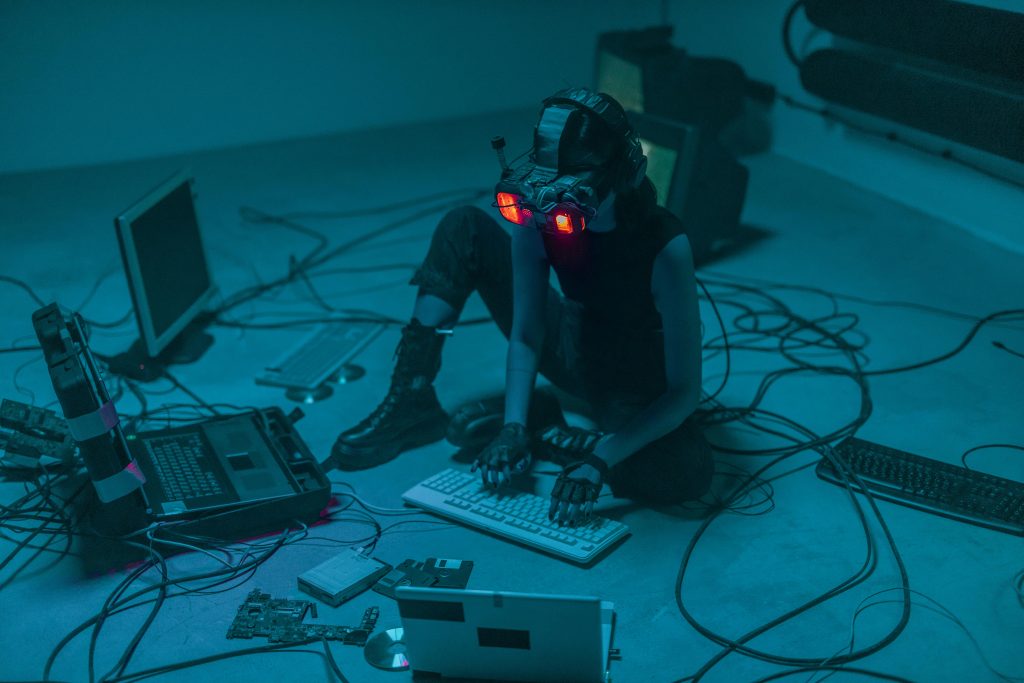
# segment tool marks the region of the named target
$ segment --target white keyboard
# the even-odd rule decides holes
[[[402,495],[406,502],[431,512],[578,563],[588,563],[627,535],[630,531],[624,523],[596,516],[587,524],[573,528],[552,523],[546,519],[551,500],[505,487],[497,492],[484,488],[479,475],[447,469],[414,486]]]
[[[315,390],[342,366],[357,356],[385,328],[384,324],[373,322],[340,322],[321,325],[300,341],[256,378],[256,384],[306,390]]]

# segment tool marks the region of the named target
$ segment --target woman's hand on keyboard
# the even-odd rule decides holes
[[[589,522],[592,516],[594,506],[599,497],[605,479],[609,471],[608,464],[592,453],[583,461],[566,466],[559,475],[552,493],[548,516],[549,520],[574,527]]]
[[[480,470],[482,482],[485,487],[494,488],[510,483],[512,471],[519,473],[526,471],[530,464],[530,442],[525,425],[518,423],[508,423],[480,454],[471,469],[471,473]]]

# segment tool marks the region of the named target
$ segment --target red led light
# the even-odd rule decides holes
[[[572,219],[567,213],[558,213],[554,215],[555,226],[558,232],[565,233],[572,233],[573,231]]]
[[[503,192],[499,192],[496,196],[496,202],[502,216],[507,220],[518,225],[524,225],[528,223],[532,220],[532,212],[524,208],[519,204],[520,198],[515,194]]]

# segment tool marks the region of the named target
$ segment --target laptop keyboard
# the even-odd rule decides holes
[[[628,527],[624,524],[604,517],[594,517],[590,523],[575,528],[556,525],[547,519],[550,500],[533,494],[507,489],[495,492],[483,487],[479,476],[446,468],[402,494],[405,501],[435,513],[572,561],[582,563],[589,562],[628,534]]]
[[[153,466],[168,501],[179,501],[225,494],[224,489],[214,472],[201,468],[201,463],[206,457],[201,438],[198,434],[184,434],[179,436],[148,438],[145,443],[150,454]]]

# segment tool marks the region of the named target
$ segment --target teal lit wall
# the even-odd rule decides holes
[[[141,2],[128,0],[2,0],[0,14],[0,173],[90,164],[453,117],[538,105],[541,98],[565,85],[590,84],[596,35],[612,28],[644,26],[658,21],[659,5],[655,0],[632,3],[530,0],[513,3],[454,0],[357,2],[353,0],[186,0]]]
[[[1024,254],[1024,222],[1019,218],[1024,201],[1021,187],[995,181],[981,174],[937,158],[855,132],[810,113],[793,110],[777,102],[772,113],[774,129],[774,151],[962,227],[976,235],[1010,250]],[[720,55],[738,61],[749,76],[775,84],[782,92],[816,105],[823,104],[803,91],[796,68],[787,60],[780,37],[781,21],[793,0],[682,0],[670,3],[669,20],[676,26],[675,41],[699,55]],[[831,35],[813,28],[800,12],[792,28],[796,51],[804,53],[830,44]],[[1024,167],[1019,164],[975,154],[970,149],[956,148],[956,152],[1024,184]],[[935,150],[950,145],[888,122],[864,120],[865,125],[885,130],[894,130]],[[971,4],[1018,12],[1024,11],[1021,0],[975,0]]]

